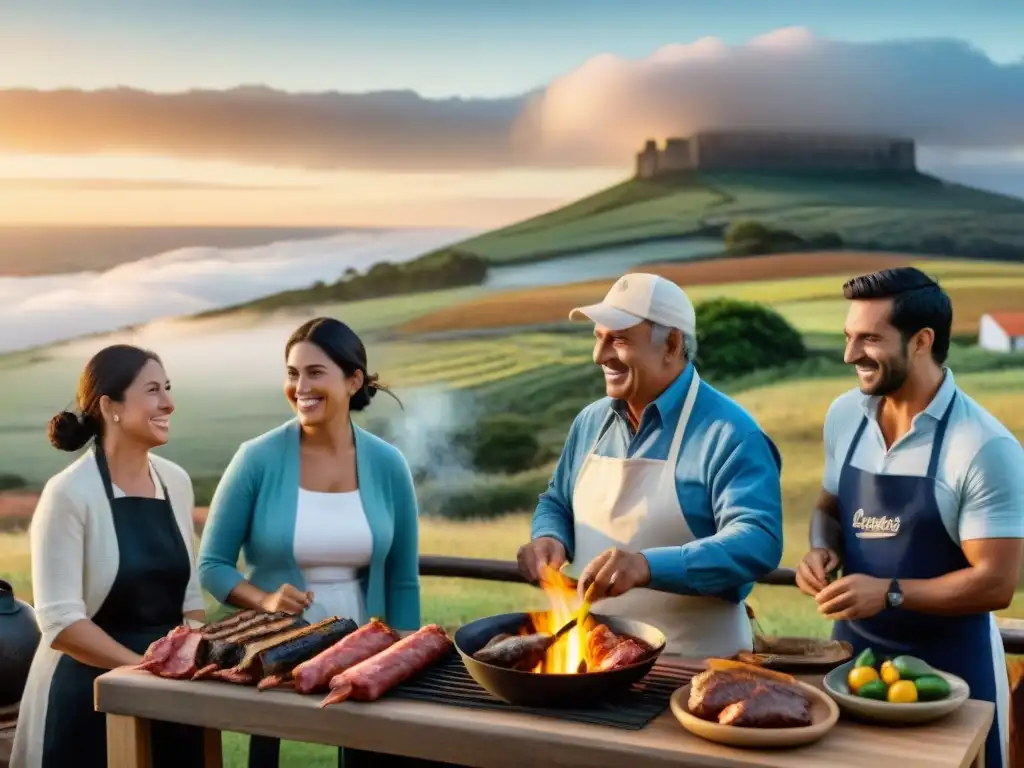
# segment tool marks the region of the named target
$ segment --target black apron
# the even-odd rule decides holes
[[[846,454],[839,479],[839,502],[843,531],[843,575],[861,573],[884,579],[932,579],[970,566],[960,546],[952,540],[944,525],[935,494],[935,478],[944,437],[956,397],[955,393],[935,430],[926,476],[871,474],[850,464],[869,420],[864,416]],[[984,746],[987,768],[1003,768],[999,719],[1000,715],[995,676],[997,659],[992,646],[990,613],[961,616],[943,616],[893,608],[868,619],[835,622],[833,639],[849,641],[857,654],[869,646],[882,658],[905,654],[915,656],[938,668],[963,678],[970,687],[970,697],[996,704],[996,715]],[[1005,674],[1005,661],[999,653],[999,674]],[[885,516],[889,521],[871,522]]]
[[[111,510],[119,554],[119,566],[111,590],[92,621],[115,640],[138,654],[143,654],[150,644],[183,622],[183,602],[192,571],[189,555],[176,520],[166,486],[160,478],[164,498],[127,497],[115,498],[106,458],[98,440],[93,450]],[[106,716],[94,709],[94,680],[108,670],[85,665],[65,653],[58,661],[50,684],[41,768],[107,768]],[[154,721],[152,729],[152,765],[156,768],[179,768],[203,765],[203,730],[189,726]]]

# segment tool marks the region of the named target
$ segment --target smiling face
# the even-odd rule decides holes
[[[655,344],[652,340],[652,326],[645,322],[624,330],[613,331],[600,325],[595,326],[595,336],[594,361],[603,368],[607,396],[641,406],[654,400],[672,382],[682,369],[683,363],[677,334],[671,334],[668,344]]]
[[[329,358],[319,346],[307,341],[295,343],[289,351],[286,363],[285,394],[302,426],[313,426],[325,423],[337,418],[348,418],[350,398],[362,387],[363,377],[362,371],[357,371],[350,377],[346,377],[343,370]]]
[[[112,422],[122,435],[150,448],[166,444],[169,436],[169,418],[175,407],[170,391],[170,384],[163,366],[155,360],[149,359],[125,392],[121,403],[104,398],[101,407],[106,422]]]
[[[869,395],[886,396],[899,390],[911,375],[916,358],[922,353],[930,354],[929,340],[922,335],[930,334],[930,329],[924,329],[905,343],[898,329],[891,324],[892,299],[852,300],[845,325],[846,346],[844,357],[845,362],[854,365],[862,392]]]

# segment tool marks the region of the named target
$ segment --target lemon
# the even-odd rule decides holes
[[[912,703],[918,701],[918,693],[916,687],[912,681],[901,680],[894,683],[889,687],[887,697],[888,702],[893,703]]]
[[[847,682],[850,689],[855,693],[864,685],[879,678],[878,672],[873,667],[865,666],[855,667],[849,672]]]
[[[881,666],[881,678],[888,686],[900,680],[900,673],[892,663],[891,661],[885,661]]]

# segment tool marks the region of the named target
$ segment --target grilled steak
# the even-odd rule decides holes
[[[210,677],[224,681],[246,684],[255,683],[266,674],[280,674],[288,672],[295,666],[322,651],[356,629],[357,625],[350,619],[332,617],[314,624],[290,628],[251,640],[245,644],[241,660],[231,668],[222,669],[212,664],[198,670],[193,679]]]
[[[772,683],[758,684],[758,686],[749,697],[725,707],[718,716],[719,724],[741,727],[772,728],[803,727],[811,725],[810,702],[796,691]]]
[[[241,662],[244,657],[246,645],[258,639],[278,634],[287,630],[308,626],[308,621],[298,616],[282,614],[277,618],[271,619],[218,639],[206,638],[206,647],[202,665],[216,664],[217,668],[230,668]],[[272,614],[264,614],[273,618]]]
[[[703,719],[717,721],[720,712],[727,707],[744,699],[751,695],[757,686],[759,681],[754,677],[735,673],[726,673],[710,670],[701,673],[692,679],[688,706],[691,713]]]
[[[605,654],[597,665],[596,671],[606,671],[623,668],[639,661],[648,654],[649,648],[632,638],[626,638],[621,641],[609,652]]]
[[[700,718],[731,725],[753,727],[787,727],[809,724],[810,712],[810,703],[796,686],[753,673],[742,671],[720,671],[712,669],[701,673],[692,679],[688,707],[691,713]]]

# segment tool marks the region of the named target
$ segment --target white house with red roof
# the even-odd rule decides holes
[[[990,351],[1005,352],[1024,352],[1024,312],[994,312],[985,314],[980,318],[979,331],[979,346]]]

